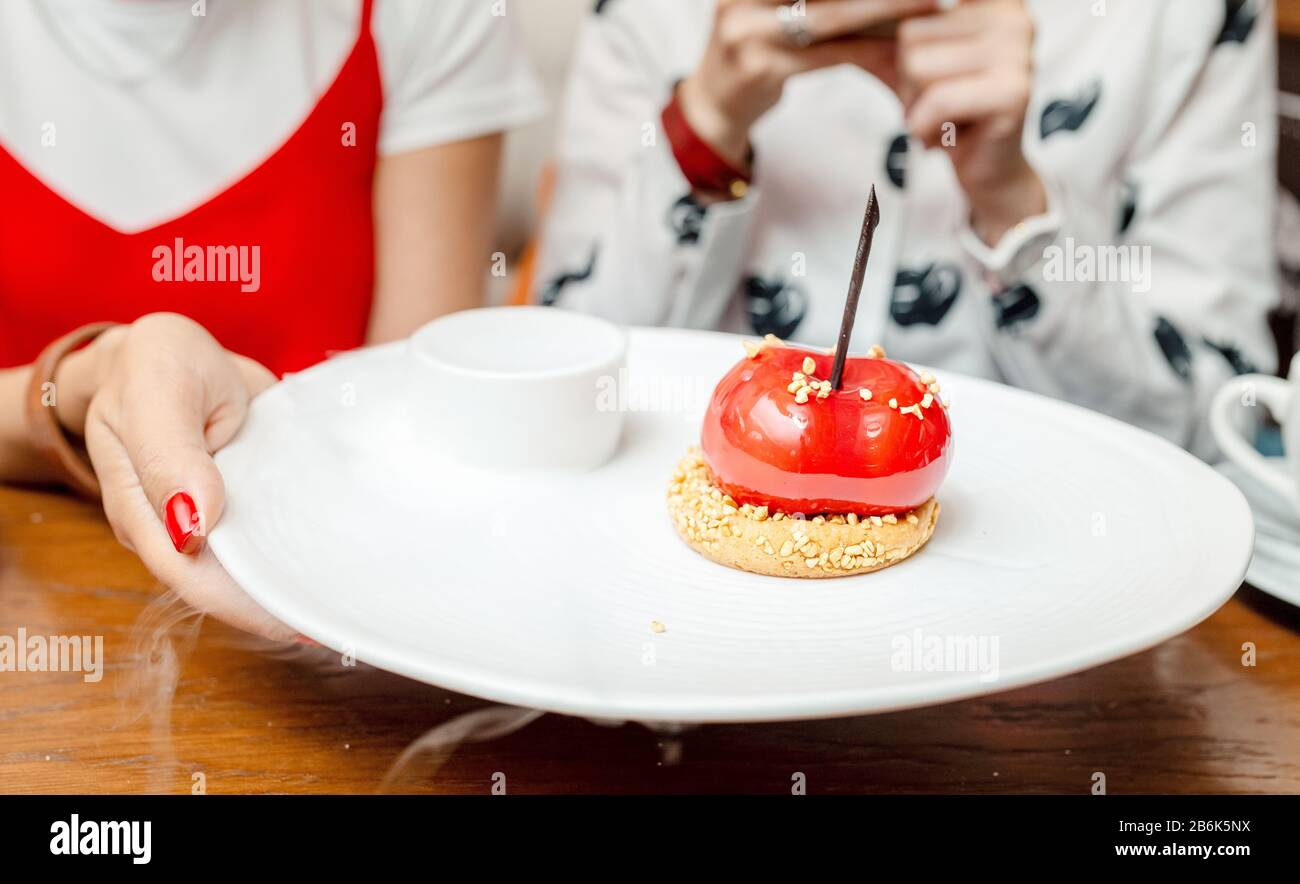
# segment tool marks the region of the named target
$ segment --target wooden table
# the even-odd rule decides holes
[[[551,714],[504,738],[465,745],[448,757],[418,756],[396,779],[392,791],[486,794],[500,772],[510,793],[789,793],[794,772],[805,774],[808,793],[1087,792],[1095,771],[1105,772],[1108,793],[1300,792],[1300,611],[1245,586],[1219,612],[1195,629],[1145,653],[1051,683],[929,709],[829,721],[699,727],[673,738],[630,724],[616,728]],[[0,792],[187,793],[200,781],[208,793],[373,793],[402,750],[427,730],[490,704],[361,666],[351,669],[324,649],[259,650],[219,623],[207,622],[181,664],[173,700],[132,721],[143,704],[118,697],[161,668],[130,660],[132,624],[161,591],[135,557],[119,547],[94,507],[49,493],[0,487],[0,635],[103,634],[107,661],[102,682],[88,683],[77,673],[0,672]],[[1257,647],[1257,666],[1242,666],[1242,644]]]

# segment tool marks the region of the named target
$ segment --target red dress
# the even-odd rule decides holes
[[[374,270],[372,187],[382,95],[377,55],[369,24],[372,0],[364,0],[359,37],[335,79],[297,130],[262,164],[207,201],[176,218],[131,235],[114,230],[62,199],[0,147],[0,311],[0,368],[30,363],[47,343],[79,325],[102,320],[128,322],[151,312],[174,311],[199,321],[227,348],[254,358],[278,374],[302,369],[335,352],[363,344],[371,305]]]

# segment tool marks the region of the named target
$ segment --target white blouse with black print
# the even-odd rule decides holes
[[[1049,208],[988,248],[970,232],[967,204],[943,148],[925,151],[904,135],[901,106],[885,86],[861,70],[845,66],[797,76],[751,134],[755,153],[754,184],[744,198],[700,207],[675,162],[658,118],[675,82],[690,73],[703,51],[713,16],[712,3],[696,0],[601,0],[582,31],[563,110],[554,199],[543,229],[536,298],[630,324],[683,326],[779,336],[821,346],[835,341],[867,191],[875,183],[882,211],[855,331],[856,350],[880,341],[893,357],[1003,381],[1094,408],[1151,430],[1208,457],[1215,452],[1202,419],[1213,391],[1233,373],[1272,368],[1275,358],[1264,316],[1276,297],[1273,231],[1276,175],[1275,42],[1272,8],[1265,0],[1027,0],[1036,27],[1034,88],[1025,124],[1024,151],[1049,191]]]

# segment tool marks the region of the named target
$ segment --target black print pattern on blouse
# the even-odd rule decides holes
[[[900,189],[904,188],[905,184],[909,145],[907,134],[899,134],[891,142],[887,150],[885,168],[886,175],[894,186]]]
[[[554,278],[541,292],[539,296],[539,303],[543,306],[553,306],[559,298],[564,288],[571,283],[586,280],[591,276],[594,270],[598,249],[594,247],[585,268],[577,271],[566,272]]]
[[[1078,94],[1072,98],[1053,100],[1047,104],[1042,113],[1040,124],[1041,137],[1045,139],[1058,131],[1076,131],[1081,127],[1097,105],[1101,94],[1101,85],[1099,80],[1094,80]]]
[[[697,244],[703,227],[706,210],[694,198],[691,194],[687,194],[675,202],[669,210],[667,221],[677,238],[678,244]]]
[[[1185,380],[1190,380],[1191,374],[1191,352],[1183,336],[1171,322],[1163,317],[1157,317],[1154,333],[1156,341],[1169,364],[1178,376]]]
[[[960,293],[962,285],[961,271],[954,265],[932,263],[921,270],[900,269],[896,275],[890,309],[892,319],[901,326],[920,324],[936,325],[943,319]]]
[[[1038,314],[1041,306],[1039,296],[1031,287],[1021,284],[994,295],[993,299],[996,327],[1005,330],[1031,319]]]
[[[1118,232],[1123,234],[1129,229],[1135,216],[1137,207],[1137,188],[1131,181],[1125,180],[1121,182],[1120,209],[1118,228]]]
[[[1202,338],[1202,344],[1215,351],[1227,361],[1235,374],[1239,375],[1257,372],[1257,367],[1247,358],[1243,355],[1239,348],[1231,344],[1212,341],[1207,338]]]
[[[756,276],[748,276],[744,282],[750,324],[754,331],[761,335],[772,334],[782,338],[788,337],[793,333],[805,316],[808,305],[807,293],[799,286],[779,278],[767,279]]]
[[[1217,45],[1234,42],[1244,43],[1253,29],[1260,10],[1260,0],[1225,0],[1225,13],[1223,26],[1213,45]]]

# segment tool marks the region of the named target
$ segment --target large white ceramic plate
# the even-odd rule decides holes
[[[1064,675],[1143,650],[1189,628],[1216,610],[1238,588],[1252,552],[1253,526],[1246,500],[1231,483],[1173,445],[1105,417],[989,382],[940,373],[955,427],[955,465],[940,493],[943,513],[932,541],[913,558],[876,574],[817,581],[754,576],[710,563],[679,541],[664,510],[664,490],[676,460],[695,439],[711,386],[742,353],[735,337],[699,332],[634,329],[629,336],[628,425],[615,460],[593,473],[512,477],[472,469],[441,459],[415,421],[403,343],[342,357],[291,378],[258,397],[242,434],[217,457],[227,485],[228,507],[209,542],[235,579],[268,610],[303,633],[380,668],[495,701],[607,719],[684,722],[795,719],[875,712],[954,700]],[[936,648],[983,650],[983,656],[933,656]]]

